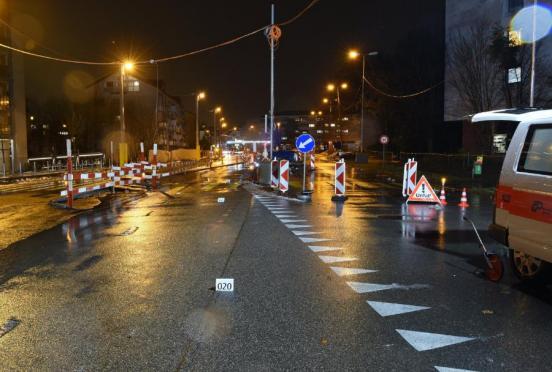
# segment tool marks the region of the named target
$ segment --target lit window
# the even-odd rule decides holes
[[[309,123],[309,128],[315,128],[315,124],[311,123],[310,125]]]
[[[345,133],[349,133],[349,130],[347,129],[343,129],[342,132]]]
[[[329,127],[329,124],[327,123],[324,124],[325,127]]]
[[[342,121],[343,119],[343,121],[347,121],[350,119],[347,117],[343,117]]]
[[[330,126],[331,127],[335,127],[335,123],[331,123]]]
[[[510,30],[508,33],[509,46],[512,47],[520,46],[522,44],[521,31],[517,30]]]
[[[321,134],[323,133],[323,130],[317,130],[316,133]]]
[[[521,82],[521,67],[518,67],[514,68],[510,68],[508,71],[508,83],[510,84],[517,83]]]

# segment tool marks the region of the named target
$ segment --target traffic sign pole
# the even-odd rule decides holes
[[[305,193],[306,191],[305,184],[306,186],[306,165],[307,153],[304,153],[303,156],[304,163],[303,166],[303,177],[302,188],[302,192]]]

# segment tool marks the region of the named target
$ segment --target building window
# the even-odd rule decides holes
[[[323,130],[317,130],[316,133],[321,134],[323,133]]]
[[[126,83],[127,91],[132,92],[136,92],[140,91],[140,82],[137,80],[133,79],[129,79]]]
[[[517,68],[512,68],[508,69],[508,83],[511,84],[517,83],[521,82],[521,67],[515,67]]]
[[[316,125],[312,123],[308,125],[310,129],[311,128],[315,128]]]
[[[508,33],[509,46],[512,47],[516,47],[522,45],[522,42],[521,31],[517,30],[509,30]]]
[[[331,127],[335,127],[335,123],[331,123],[330,126]]]
[[[347,134],[348,132],[349,134],[349,130],[347,129],[343,129],[342,132]]]

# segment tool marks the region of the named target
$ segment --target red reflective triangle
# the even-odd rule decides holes
[[[286,170],[282,173],[282,177],[287,180],[289,175],[289,172],[290,171]]]
[[[407,200],[407,202],[418,202],[433,203],[442,204],[431,186],[426,178],[422,175],[412,193]]]
[[[344,172],[343,172],[337,176],[337,181],[341,184],[345,183],[344,182]]]

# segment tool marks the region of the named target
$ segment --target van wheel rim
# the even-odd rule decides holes
[[[537,275],[542,265],[542,261],[539,259],[516,250],[514,252],[514,262],[517,270],[524,276],[531,277]]]

